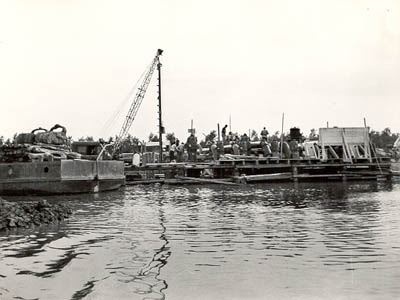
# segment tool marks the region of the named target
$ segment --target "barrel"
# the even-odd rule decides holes
[[[295,140],[299,141],[301,140],[301,136],[300,129],[295,127],[291,128],[290,129],[290,138],[291,140]]]

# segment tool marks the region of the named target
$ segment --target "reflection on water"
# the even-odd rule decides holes
[[[400,252],[399,185],[389,183],[363,182],[359,183],[265,184],[236,187],[202,186],[171,187],[165,186],[133,186],[120,191],[93,195],[77,195],[49,197],[50,202],[69,201],[75,213],[69,221],[55,226],[0,235],[0,299],[243,299],[319,299],[325,297],[329,299],[396,299],[400,293]],[[12,201],[30,201],[36,198],[7,198]]]

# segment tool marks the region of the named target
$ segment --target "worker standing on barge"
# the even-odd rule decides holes
[[[175,159],[175,154],[177,149],[176,148],[176,143],[172,143],[169,150],[170,162],[173,162]]]
[[[244,155],[249,155],[250,149],[250,140],[246,133],[245,132],[241,138],[241,154]]]
[[[266,129],[266,127],[264,127],[260,134],[261,136],[261,141],[263,141],[267,142],[268,135],[269,133]]]
[[[222,129],[221,133],[222,137],[222,141],[225,143],[226,137],[226,132],[228,125],[225,125]]]
[[[188,160],[191,162],[196,162],[197,160],[197,150],[198,146],[197,143],[197,139],[194,135],[193,132],[188,138],[186,143],[186,147],[188,152]]]
[[[183,142],[180,144],[179,145],[179,141],[178,141],[177,152],[177,162],[183,162],[184,158],[183,160],[184,154],[184,146],[185,146]]]
[[[217,161],[219,157],[218,156],[218,148],[216,142],[213,140],[210,146],[210,150],[212,155],[213,160],[216,161]]]
[[[238,141],[233,141],[232,144],[232,151],[234,155],[240,155],[240,148],[237,142]]]

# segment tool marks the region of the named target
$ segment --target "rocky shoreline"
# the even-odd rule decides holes
[[[65,204],[50,204],[45,200],[43,199],[37,202],[31,203],[19,203],[6,201],[0,197],[0,232],[20,228],[29,228],[46,224],[54,224],[70,217],[73,211]]]

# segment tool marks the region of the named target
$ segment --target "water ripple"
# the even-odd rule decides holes
[[[54,226],[0,236],[0,299],[138,299],[260,299],[265,298],[265,287],[268,282],[268,291],[276,298],[292,298],[316,299],[324,297],[362,299],[396,299],[400,289],[397,283],[400,278],[400,221],[398,217],[400,188],[397,184],[369,182],[358,183],[300,184],[261,184],[238,187],[199,186],[170,187],[158,185],[150,186],[132,186],[120,191],[93,195],[76,195],[49,197],[48,201],[53,203],[68,201],[75,213],[68,222]],[[10,201],[33,201],[36,197],[9,198]]]

